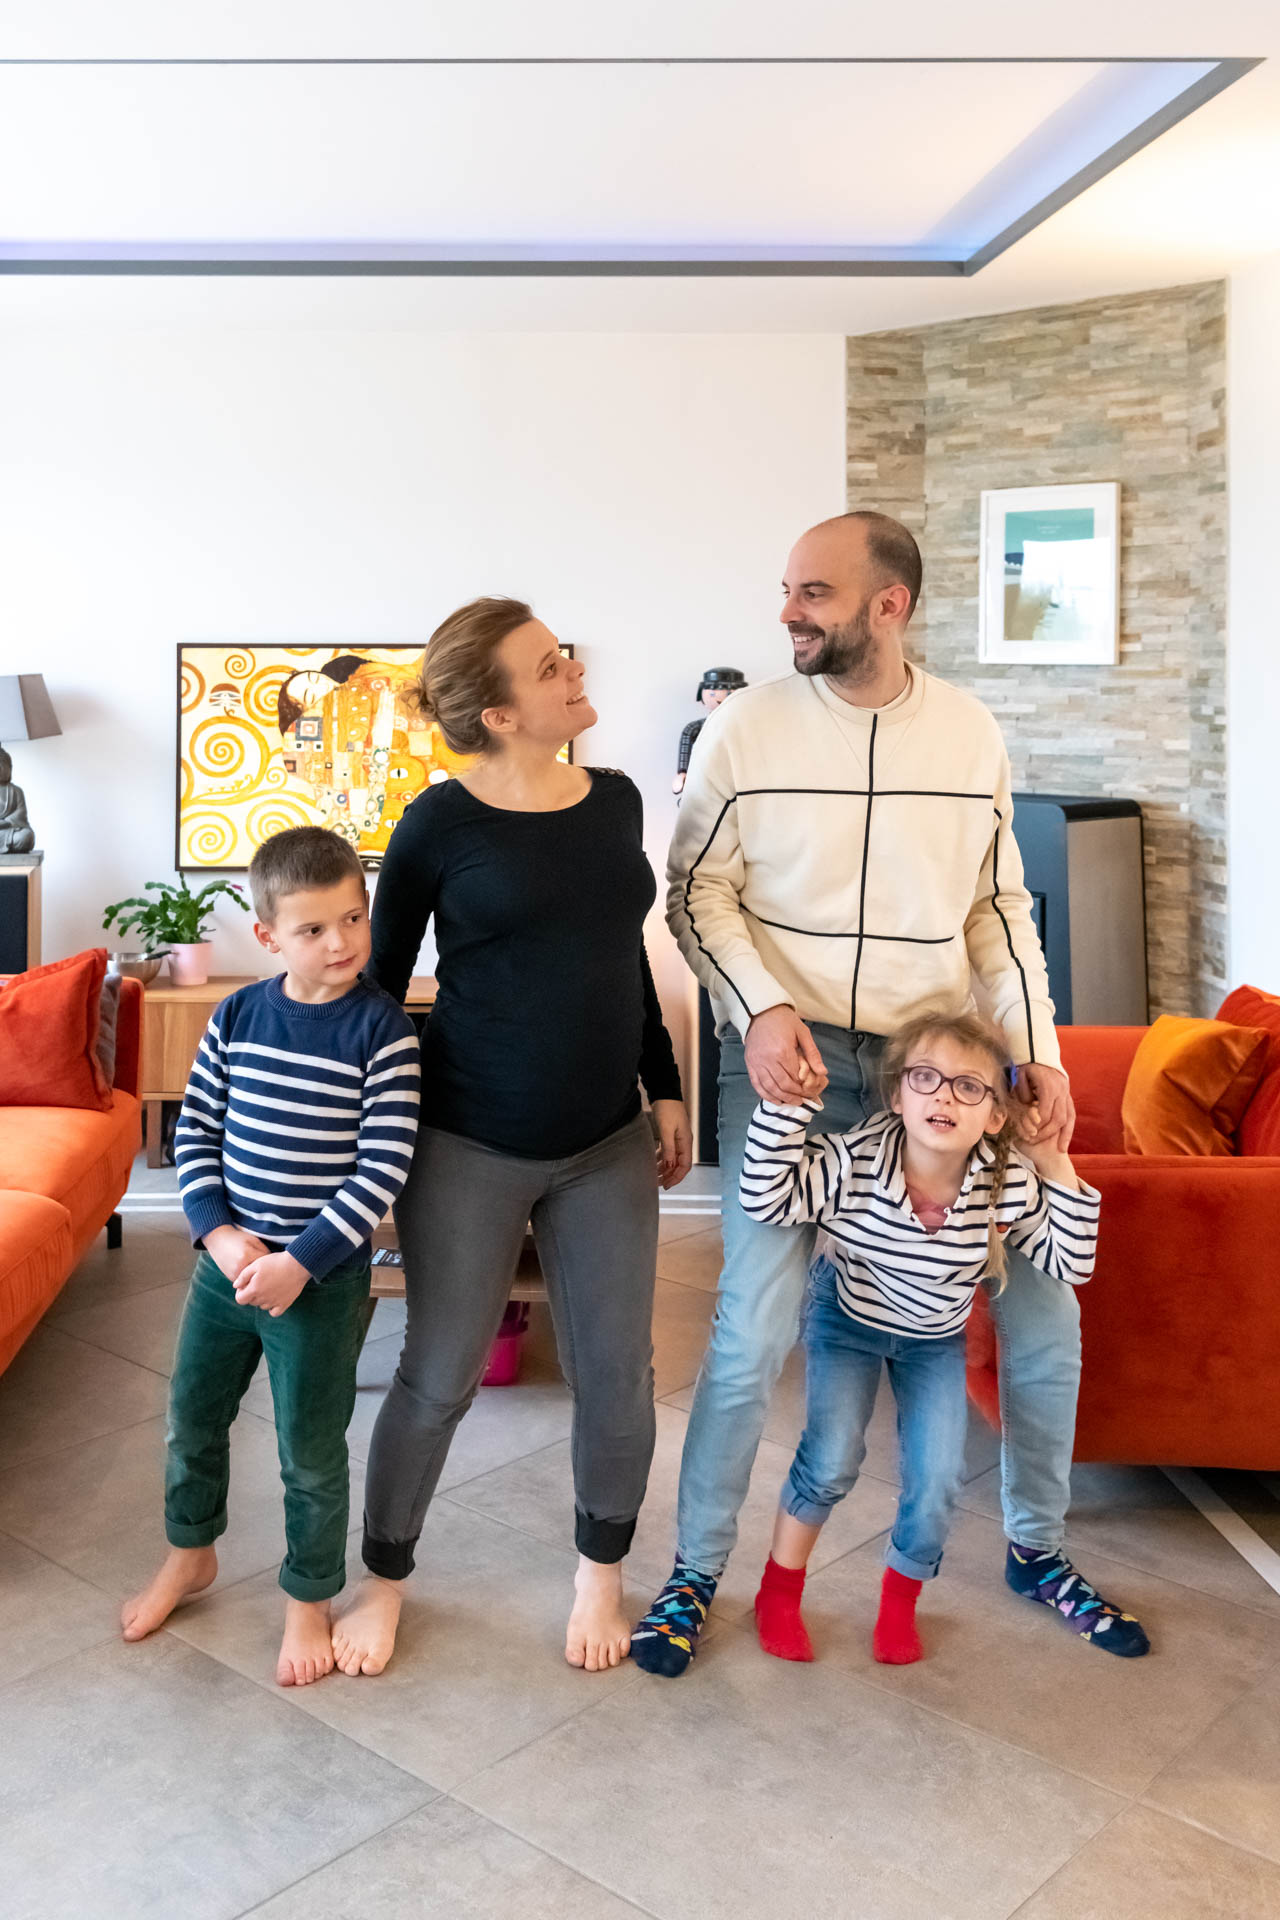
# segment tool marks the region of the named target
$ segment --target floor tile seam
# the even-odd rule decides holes
[[[487,1809],[480,1808],[462,1797],[460,1788],[455,1788],[447,1795],[468,1811],[525,1845],[530,1846],[547,1858],[564,1867],[589,1886],[595,1886],[648,1920],[670,1920],[657,1909],[642,1905],[633,1895],[584,1871],[582,1867],[540,1840],[536,1840]],[[468,1778],[467,1785],[482,1778],[489,1768],[483,1768]],[[492,1762],[493,1767],[503,1764],[513,1756],[504,1756],[503,1760]]]
[[[1227,1835],[1204,1821],[1166,1806],[1156,1804],[1148,1798],[1150,1787],[1133,1802],[1135,1806],[1190,1828],[1235,1851],[1280,1871],[1280,1858]]]
[[[868,1674],[844,1673],[843,1678],[854,1687],[865,1686],[881,1696],[894,1699],[928,1714],[1023,1759],[1030,1759],[1123,1802],[1117,1813],[1138,1802],[1151,1783],[1132,1789],[1125,1789],[1094,1778],[987,1728],[978,1727],[960,1717],[930,1703],[915,1699],[893,1687],[873,1672]],[[727,1619],[722,1623],[750,1639],[754,1639],[753,1630],[743,1620]]]
[[[718,1292],[718,1288],[702,1286],[696,1282],[663,1273],[660,1268],[655,1271],[655,1278],[664,1282],[664,1284],[677,1286],[691,1293],[714,1298]]]
[[[1273,1666],[1268,1668],[1254,1680],[1243,1685],[1238,1693],[1208,1720],[1186,1743],[1170,1754],[1141,1791],[1144,1798],[1153,1792],[1167,1773],[1187,1756],[1191,1749],[1205,1740],[1222,1722],[1236,1712],[1250,1694],[1261,1691],[1275,1670]],[[1190,1824],[1202,1824],[1191,1820]],[[1280,1865],[1280,1857],[1275,1863]],[[1161,1807],[1160,1811],[1169,1811]]]
[[[446,1492],[438,1492],[431,1505],[444,1501],[469,1518],[485,1520],[501,1527],[524,1540],[530,1540],[555,1553],[565,1552],[567,1558],[576,1562],[578,1556],[570,1534],[568,1545],[563,1549],[540,1534],[534,1533],[505,1518],[468,1505],[464,1502],[454,1499],[453,1495],[464,1490],[471,1482],[462,1483]],[[567,1446],[567,1440],[553,1444]],[[498,1468],[491,1471],[500,1472],[505,1469]],[[477,1479],[487,1477],[481,1474]],[[518,1462],[507,1463],[512,1466]]]
[[[200,1654],[237,1678],[251,1685],[283,1709],[303,1714],[320,1730],[332,1734],[400,1773],[428,1791],[428,1799],[419,1805],[424,1805],[448,1793],[450,1789],[414,1770],[345,1726],[336,1726],[310,1709],[305,1702],[314,1687],[322,1686],[327,1675],[310,1686],[282,1688],[275,1679],[236,1667],[216,1652],[195,1642],[186,1640],[174,1632],[174,1636],[187,1650]],[[174,1631],[167,1625],[158,1630],[162,1634]]]
[[[1125,1557],[1114,1549],[1087,1545],[1081,1551],[1086,1559],[1093,1553],[1131,1571],[1225,1606],[1236,1608],[1280,1625],[1280,1614],[1275,1609],[1228,1597]],[[963,1511],[1002,1527],[1003,1521],[985,1509],[967,1503],[961,1498],[956,1503]],[[1076,1548],[1070,1542],[1068,1549],[1074,1563]],[[1070,1535],[1070,1513],[1067,1514],[1067,1528]]]
[[[60,1651],[13,1676],[0,1678],[0,1699],[8,1691],[37,1675],[48,1674],[51,1669],[77,1658],[82,1654],[97,1651],[115,1643],[119,1633],[113,1628],[95,1639],[75,1648],[74,1652]]]
[[[71,1441],[46,1451],[36,1451],[0,1461],[0,1471],[10,1473],[18,1468],[30,1468],[59,1458],[80,1448],[92,1445],[165,1419],[164,1411],[158,1411],[137,1420]]]
[[[183,1283],[171,1279],[159,1280],[154,1284],[133,1289],[127,1293],[87,1305],[68,1305],[58,1312],[56,1300],[53,1307],[43,1315],[40,1325],[52,1328],[61,1328],[63,1321],[82,1313],[92,1312],[104,1306],[123,1306],[126,1302],[144,1298],[152,1292]],[[58,1301],[64,1297],[59,1294]]]
[[[557,1439],[546,1443],[482,1471],[439,1491],[432,1499],[446,1499],[479,1481],[506,1470],[525,1461],[534,1459],[559,1447],[568,1447],[571,1435],[567,1433]],[[467,1507],[468,1512],[480,1511]]]
[[[847,1676],[887,1696],[901,1700],[953,1725],[960,1726],[1023,1757],[1040,1761],[1089,1786],[1116,1796],[1131,1804],[1139,1801],[1158,1775],[1159,1769],[1135,1787],[1116,1786],[1060,1759],[1054,1760],[1011,1737],[974,1724],[960,1714],[926,1701],[918,1700],[896,1689],[886,1680],[880,1679],[877,1673]],[[1202,1727],[1195,1738],[1201,1738],[1207,1729]]]
[[[1006,1916],[1004,1920],[1018,1920],[1018,1916],[1025,1914],[1033,1902],[1043,1894],[1061,1874],[1065,1873],[1082,1853],[1102,1839],[1112,1826],[1140,1802],[1133,1799],[1114,1811],[1098,1828],[1094,1833],[1081,1842],[1022,1902]]]
[[[130,1356],[122,1354],[116,1349],[102,1345],[100,1341],[88,1339],[83,1335],[70,1331],[63,1322],[51,1322],[51,1329],[58,1331],[66,1338],[71,1339],[93,1351],[101,1352],[163,1380],[167,1383],[172,1378],[170,1374]]]
[[[250,1907],[242,1909],[228,1920],[248,1920],[282,1895],[293,1892],[359,1850],[411,1820],[425,1808],[436,1804],[446,1796],[443,1790],[430,1788],[426,1798],[419,1805],[396,1817],[382,1827],[358,1840],[304,1874],[269,1893]]]

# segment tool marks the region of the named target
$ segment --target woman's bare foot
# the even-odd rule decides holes
[[[630,1645],[630,1628],[622,1607],[622,1563],[605,1565],[580,1557],[575,1579],[576,1600],[567,1627],[565,1657],[570,1664],[588,1671],[598,1671],[618,1666],[627,1655]]]
[[[164,1562],[145,1588],[124,1603],[120,1616],[125,1641],[139,1641],[160,1628],[178,1605],[207,1588],[216,1578],[218,1566],[215,1548],[208,1546],[195,1548],[171,1547]]]
[[[387,1580],[368,1573],[362,1580],[351,1603],[334,1621],[332,1633],[333,1657],[339,1670],[350,1676],[381,1674],[392,1656],[403,1596],[403,1582]]]
[[[329,1601],[305,1602],[286,1596],[286,1622],[276,1673],[277,1683],[282,1686],[299,1686],[313,1683],[332,1670],[334,1662],[331,1640],[331,1610]]]

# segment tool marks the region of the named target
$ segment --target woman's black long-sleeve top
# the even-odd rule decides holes
[[[681,1097],[680,1080],[643,945],[643,921],[656,896],[656,883],[642,846],[642,799],[629,777],[611,770],[592,769],[589,794],[570,808],[549,812],[508,812],[480,802],[457,780],[430,787],[407,808],[388,844],[374,898],[370,974],[402,1003],[428,921],[434,915],[439,993],[422,1037],[422,1122],[516,1156],[559,1160],[587,1149],[640,1113],[639,1078],[651,1100]]]

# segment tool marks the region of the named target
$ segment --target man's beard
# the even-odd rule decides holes
[[[874,665],[875,640],[870,627],[868,602],[843,626],[827,630],[798,623],[788,626],[793,640],[821,636],[821,643],[811,657],[803,662],[797,657],[794,663],[797,671],[809,677],[823,675],[841,679],[857,680]]]

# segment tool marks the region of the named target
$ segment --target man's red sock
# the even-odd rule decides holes
[[[755,1603],[758,1636],[763,1649],[773,1656],[788,1660],[808,1662],[814,1659],[812,1644],[801,1618],[800,1607],[806,1570],[782,1568],[771,1556],[767,1562]]]
[[[880,1608],[873,1636],[873,1656],[877,1662],[888,1664],[911,1664],[923,1658],[923,1649],[914,1622],[915,1607],[922,1587],[921,1581],[905,1577],[891,1567],[886,1567],[883,1576]]]

